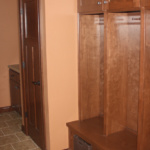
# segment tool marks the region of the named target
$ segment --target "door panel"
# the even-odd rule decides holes
[[[78,12],[85,12],[83,13],[90,12],[101,12],[102,10],[102,0],[78,0]]]
[[[24,4],[24,15],[25,19],[24,17],[25,21],[25,38],[34,38],[38,37],[38,31],[37,33],[38,25],[37,27],[38,23],[38,20],[36,12],[37,12],[37,6],[36,1],[29,1],[25,3]]]
[[[141,6],[140,5],[140,0],[110,0],[109,5],[109,10],[124,9],[132,8],[137,7]]]
[[[24,33],[24,37],[23,42],[24,40],[24,46],[23,44],[24,49],[25,65],[26,63],[25,70],[25,83],[27,111],[28,116],[27,117],[28,133],[35,142],[36,142],[43,150],[45,146],[44,137],[44,131],[43,108],[43,104],[41,94],[41,73],[40,46],[40,42],[38,28],[39,30],[38,17],[38,10],[39,12],[38,5],[38,0],[23,0],[23,21]]]

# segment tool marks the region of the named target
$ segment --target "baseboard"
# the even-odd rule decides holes
[[[6,106],[8,107],[0,107],[0,113],[9,112],[15,110],[10,106]]]

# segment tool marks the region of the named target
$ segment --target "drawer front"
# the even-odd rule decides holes
[[[109,10],[119,10],[123,9],[121,10],[125,9],[129,9],[137,7],[138,9],[140,6],[140,0],[109,0]]]
[[[17,73],[11,70],[9,70],[10,78],[10,80],[16,81],[16,75]]]
[[[19,73],[16,72],[10,69],[9,72],[10,80],[12,80],[18,83],[19,85],[20,83],[20,77]]]
[[[19,85],[20,83],[20,74],[18,72],[16,75],[16,81]]]

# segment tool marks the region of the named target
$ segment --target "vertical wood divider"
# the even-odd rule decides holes
[[[143,96],[144,80],[144,57],[145,45],[144,47],[145,43],[145,19],[144,15],[145,17],[144,13],[145,15],[145,10],[143,7],[141,10],[141,43],[140,58],[140,80],[139,95],[139,104],[138,119],[138,141],[137,150],[141,150],[142,137],[143,120],[143,106],[144,108]]]
[[[108,104],[107,101],[107,27],[108,17],[108,13],[106,10],[104,13],[104,134],[107,135],[108,135],[107,126],[107,121],[108,123],[107,117],[108,111],[107,107],[108,109],[107,104]]]

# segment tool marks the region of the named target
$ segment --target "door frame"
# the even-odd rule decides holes
[[[50,150],[50,146],[49,123],[49,115],[48,98],[47,79],[46,56],[46,47],[45,22],[45,4],[43,0],[38,0],[39,10],[39,15],[38,13],[39,21],[38,19],[39,27],[38,32],[39,30],[40,48],[39,46],[40,51],[41,63],[40,61],[41,67],[41,81],[42,85],[41,89],[42,105],[43,116],[44,124],[44,136],[45,150]],[[22,108],[22,130],[27,136],[28,134],[28,119],[29,118],[25,117],[25,112],[27,112],[27,104],[25,86],[26,88],[25,82],[26,84],[25,72],[24,68],[23,68],[25,60],[23,44],[24,44],[23,35],[23,16],[22,9],[23,11],[22,4],[22,0],[18,0],[19,11],[19,15],[20,33],[20,60],[21,66],[20,64],[21,76],[21,90]]]

